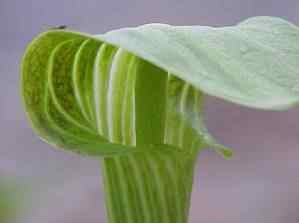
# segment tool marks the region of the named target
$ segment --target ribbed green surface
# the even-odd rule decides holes
[[[105,189],[106,205],[108,215],[109,223],[178,223],[187,223],[190,203],[190,196],[192,191],[193,173],[195,162],[194,158],[190,157],[183,157],[177,154],[171,153],[147,152],[149,153],[131,155],[112,158],[104,158],[102,166],[102,170]]]

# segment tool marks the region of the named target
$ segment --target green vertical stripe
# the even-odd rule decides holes
[[[165,117],[166,113],[166,95],[167,73],[159,68],[145,61],[140,59],[137,65],[138,72],[136,78],[135,94],[136,108],[136,144],[162,144],[164,140]]]

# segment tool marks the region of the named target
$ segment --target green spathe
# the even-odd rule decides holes
[[[40,35],[30,44],[25,53],[22,64],[22,94],[27,114],[35,131],[42,139],[55,146],[88,155],[104,157],[103,164],[104,179],[107,197],[107,207],[108,215],[110,223],[125,222],[131,223],[144,222],[183,223],[187,222],[193,171],[198,151],[209,146],[227,157],[231,156],[231,150],[217,143],[205,128],[203,114],[203,98],[205,94],[212,95],[239,104],[255,108],[271,110],[281,110],[296,106],[299,101],[299,29],[294,25],[279,18],[263,17],[255,17],[247,20],[235,26],[218,28],[198,26],[173,26],[162,24],[149,24],[134,28],[128,28],[117,30],[101,35],[90,35],[64,30],[51,30]]]

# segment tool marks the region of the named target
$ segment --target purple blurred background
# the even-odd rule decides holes
[[[248,1],[226,0],[150,0],[146,1],[128,0],[115,0],[105,1],[97,0],[73,1],[51,0],[0,0],[0,142],[0,178],[7,177],[16,179],[25,189],[27,199],[23,209],[19,213],[19,223],[104,223],[105,219],[99,162],[90,158],[83,158],[77,155],[55,150],[38,139],[32,132],[26,120],[22,107],[19,94],[19,63],[26,44],[38,33],[53,26],[66,25],[73,29],[91,33],[101,33],[116,28],[139,25],[144,23],[157,22],[179,25],[232,25],[248,17],[260,15],[279,16],[299,25],[299,1],[295,0],[252,0]],[[299,223],[299,108],[284,112],[264,112],[237,106],[208,96],[207,103],[207,126],[219,141],[235,149],[235,157],[227,162],[211,151],[204,151],[199,159],[192,200],[190,223]]]

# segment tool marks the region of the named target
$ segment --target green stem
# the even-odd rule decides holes
[[[189,210],[193,179],[193,173],[195,161],[194,157],[186,157],[173,153],[169,153],[165,154],[161,152],[147,152],[132,155],[109,158],[105,158],[102,163],[103,176],[106,198],[106,206],[109,223],[187,223]]]

